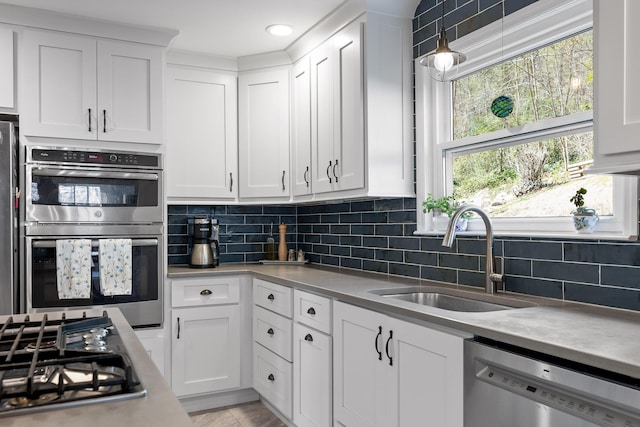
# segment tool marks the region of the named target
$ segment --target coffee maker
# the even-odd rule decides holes
[[[212,226],[210,218],[194,218],[193,223],[192,248],[190,266],[194,268],[211,268],[215,267],[215,259],[211,244],[212,232]]]

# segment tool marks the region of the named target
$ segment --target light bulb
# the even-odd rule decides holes
[[[453,66],[454,62],[454,58],[452,53],[448,52],[442,52],[436,54],[434,58],[434,66],[438,71],[442,72],[446,72],[450,70]]]

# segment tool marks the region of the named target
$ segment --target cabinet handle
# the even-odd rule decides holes
[[[269,381],[273,381],[272,382],[276,379],[275,378],[273,374],[269,374],[269,376],[267,377]]]
[[[309,166],[307,166],[303,176],[306,184],[307,189],[309,186],[309,181],[308,177],[309,171]]]
[[[92,132],[92,123],[91,118],[92,112],[91,108],[88,108],[88,132]]]
[[[330,184],[331,182],[332,184],[332,179],[330,175],[329,174],[329,169],[331,169],[332,163],[333,162],[329,161],[329,164],[326,170],[326,174]]]
[[[391,329],[389,332],[389,336],[387,340],[385,348],[386,354],[389,360],[389,365],[392,366],[393,366],[393,360],[389,353],[389,345],[391,340],[393,336],[393,332]]]
[[[107,121],[106,117],[107,113],[106,109],[104,110],[103,111],[103,133],[105,133],[107,132],[106,125],[106,121]]]
[[[271,328],[270,327],[267,331],[268,334],[272,336],[274,335],[274,330]]]
[[[200,292],[200,295],[207,296],[212,294],[212,291],[208,289],[205,289]]]
[[[338,183],[338,176],[336,174],[336,168],[338,165],[338,159],[336,159],[334,164],[333,169],[332,171],[335,179],[335,182]]]
[[[381,337],[382,333],[382,326],[379,326],[379,331],[377,335],[376,336],[374,344],[375,345],[375,349],[378,354],[378,360],[382,360],[382,353],[378,348],[378,339]]]
[[[232,192],[233,184],[233,179],[232,172],[230,172],[230,188],[229,186],[230,190],[228,191]]]
[[[273,294],[269,294],[267,298],[269,300],[273,301],[275,298]]]
[[[178,316],[177,321],[177,339],[180,339],[180,319]]]
[[[311,315],[315,315],[316,313],[314,308],[312,307],[310,307],[307,311],[307,313]]]
[[[285,191],[285,172],[287,172],[283,170],[282,175],[282,191]]]
[[[311,334],[307,334],[304,339],[305,339],[305,341],[309,342],[313,342],[313,338],[312,338]]]

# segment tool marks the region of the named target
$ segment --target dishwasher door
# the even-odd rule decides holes
[[[640,380],[627,377],[487,340],[477,339],[465,341],[464,427],[640,427]]]

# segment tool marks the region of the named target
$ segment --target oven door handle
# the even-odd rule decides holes
[[[56,248],[56,240],[34,240],[31,244],[32,247],[37,248]],[[132,239],[132,246],[158,246],[158,239]],[[91,241],[91,246],[96,249],[99,245],[99,240],[93,239]]]
[[[36,176],[59,176],[68,177],[91,178],[110,178],[114,179],[149,180],[155,181],[159,180],[159,175],[156,173],[121,172],[101,170],[92,171],[74,169],[52,168],[37,167],[32,169],[31,175]]]

